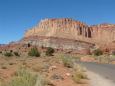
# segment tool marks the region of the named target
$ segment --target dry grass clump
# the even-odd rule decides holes
[[[63,63],[65,67],[72,68],[73,68],[74,63],[73,65],[73,59],[72,58],[67,56],[64,56],[61,58]]]
[[[25,69],[21,68],[23,69],[18,70],[14,77],[13,78],[11,82],[6,85],[2,85],[5,86],[48,86],[48,84],[51,84],[48,80],[44,79],[44,78],[40,73],[36,74],[38,75],[34,74],[34,71],[33,73],[26,69]]]
[[[36,84],[33,86],[48,86],[49,81],[45,79],[44,78],[41,74],[38,73],[37,78]]]
[[[21,69],[17,71],[16,74],[11,81],[12,82],[10,82],[5,85],[2,86],[34,86],[36,82],[37,77],[35,77],[37,76],[31,73],[27,70],[23,69]]]
[[[83,84],[84,82],[81,80],[86,79],[87,79],[87,75],[85,73],[85,69],[82,67],[78,65],[75,72],[74,72],[72,77],[73,81],[79,84]]]
[[[81,66],[76,63],[76,58],[74,58],[71,56],[65,56],[61,57],[63,63],[65,67],[73,69],[72,70],[73,75],[72,73],[72,79],[75,83],[79,84],[83,84],[87,82],[83,82],[87,79],[87,75],[85,73],[86,69],[85,68]]]
[[[1,78],[0,79],[0,86],[6,86],[6,85],[5,81]]]

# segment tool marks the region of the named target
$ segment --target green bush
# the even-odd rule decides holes
[[[4,56],[10,57],[14,55],[10,52],[6,52],[5,51]]]
[[[103,52],[99,49],[97,49],[93,51],[93,53],[95,56],[99,56],[103,54]]]
[[[55,52],[53,48],[49,47],[48,47],[46,51],[46,55],[48,56],[52,56],[54,52]]]
[[[28,53],[29,57],[30,56],[40,57],[40,53],[36,47],[35,48],[31,48],[31,49]]]
[[[18,52],[14,52],[15,57],[16,56],[20,56]]]

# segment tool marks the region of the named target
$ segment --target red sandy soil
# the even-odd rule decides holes
[[[20,57],[21,58],[16,58],[14,57],[12,58],[8,59],[10,58],[4,59],[6,58],[0,58],[0,76],[2,80],[6,81],[10,81],[15,74],[16,71],[20,66],[25,65],[29,68],[30,68],[30,69],[36,65],[40,65],[45,64],[47,63],[51,65],[51,66],[49,68],[47,72],[41,73],[43,74],[47,74],[47,77],[46,78],[52,82],[50,83],[52,83],[56,86],[88,86],[88,79],[87,81],[86,79],[84,84],[79,84],[75,83],[72,79],[72,73],[71,69],[64,67],[62,63],[54,58],[55,57],[41,58],[27,58],[25,61],[24,59]],[[59,79],[58,80],[54,79],[51,79],[51,77],[53,74],[57,74],[61,76],[62,78],[63,76],[63,80]],[[52,67],[54,66],[57,68],[51,69],[50,68],[52,65]],[[71,75],[66,75],[69,74]]]

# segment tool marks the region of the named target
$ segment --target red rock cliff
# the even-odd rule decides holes
[[[67,39],[82,41],[86,42],[91,43],[102,46],[111,46],[113,48],[115,48],[115,42],[114,44],[115,40],[115,25],[111,24],[102,24],[93,26],[89,26],[81,22],[73,20],[73,19],[66,18],[62,18],[60,19],[47,19],[41,20],[41,22],[35,27],[27,31],[26,31],[24,39],[25,38],[38,37],[53,37]],[[111,45],[112,43],[112,46]]]

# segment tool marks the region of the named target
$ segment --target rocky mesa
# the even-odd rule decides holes
[[[56,18],[54,19],[47,19],[41,20],[41,22],[36,26],[26,31],[24,37],[21,41],[21,43],[29,43],[33,45],[43,46],[46,47],[50,47],[62,49],[74,49],[78,50],[91,48],[95,46],[97,46],[106,49],[115,49],[115,25],[113,24],[102,24],[90,26],[82,22],[74,20],[70,18]]]

